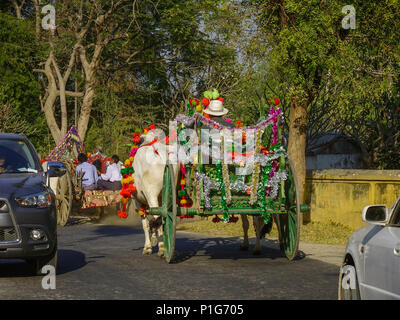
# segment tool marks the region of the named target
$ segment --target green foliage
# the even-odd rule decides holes
[[[0,87],[5,95],[5,99],[13,99],[21,112],[24,112],[31,109],[34,98],[38,104],[38,96],[40,92],[40,86],[34,73],[33,69],[38,62],[38,47],[36,43],[35,36],[28,21],[18,20],[6,14],[0,12]]]
[[[40,151],[44,138],[48,133],[46,124],[42,121],[40,107],[40,103],[38,97],[41,92],[41,88],[33,69],[36,67],[43,49],[37,44],[30,20],[18,20],[14,17],[0,11],[0,105],[9,105],[15,114],[13,115],[22,121],[30,124],[30,130],[24,130],[24,132],[33,142]],[[7,130],[11,130],[10,126]]]
[[[389,146],[381,141],[394,141],[386,137],[397,136],[398,127],[392,123],[397,123],[398,111],[392,112],[399,101],[398,93],[400,69],[400,33],[394,31],[400,29],[400,20],[398,14],[400,7],[399,2],[389,0],[374,2],[360,0],[351,2],[356,10],[356,30],[346,30],[342,28],[342,20],[345,16],[341,9],[348,4],[344,1],[329,1],[309,0],[300,2],[293,0],[273,0],[265,1],[251,0],[246,2],[257,19],[259,38],[264,38],[268,45],[266,59],[255,66],[255,73],[244,86],[245,93],[250,91],[275,95],[283,101],[283,106],[288,119],[289,105],[293,102],[307,107],[309,120],[315,118],[318,123],[328,123],[326,130],[341,131],[360,140],[372,156],[372,167],[398,168],[399,158],[393,158],[393,154],[398,152],[398,143],[393,143]],[[237,102],[245,117],[250,119],[256,110],[256,104],[249,104],[247,110],[240,97]],[[323,103],[328,103],[337,109],[323,115],[325,107]],[[254,52],[265,51],[265,44],[254,46]],[[313,130],[315,123],[308,122],[309,130]],[[330,99],[320,98],[327,95]]]

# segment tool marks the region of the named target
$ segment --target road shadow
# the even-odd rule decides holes
[[[94,228],[92,232],[96,235],[95,236],[87,237],[80,240],[81,241],[92,241],[107,237],[116,237],[127,236],[135,234],[143,234],[143,233],[142,229],[131,226],[124,226],[104,225],[99,225]]]
[[[173,263],[178,263],[183,262],[195,256],[207,256],[211,259],[229,259],[233,260],[250,259],[268,259],[272,260],[279,259],[286,259],[286,256],[280,249],[278,240],[273,240],[267,239],[262,241],[261,246],[261,252],[257,255],[253,254],[253,251],[255,239],[250,239],[250,244],[249,249],[245,251],[240,249],[241,241],[239,238],[235,237],[222,238],[216,237],[192,239],[194,238],[182,238],[180,237],[176,239],[175,250],[175,255]],[[306,255],[301,251],[299,250],[295,260],[300,260],[304,259]]]
[[[92,221],[92,219],[88,217],[69,217],[67,222],[65,226],[72,226],[77,225],[84,224],[88,223]]]
[[[83,267],[88,263],[86,260],[85,254],[81,252],[73,250],[68,250],[60,249],[58,252],[58,262],[57,275],[59,275],[71,272],[79,269]]]
[[[73,250],[68,250],[58,249],[58,262],[57,275],[59,275],[74,271],[83,267],[87,264],[85,257],[85,255],[81,252]],[[17,259],[0,259],[0,278],[25,277],[33,277],[33,270],[31,265],[27,263],[23,260]]]

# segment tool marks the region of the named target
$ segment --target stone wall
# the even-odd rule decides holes
[[[337,222],[347,225],[355,229],[365,225],[361,219],[361,212],[364,206],[372,204],[383,204],[390,207],[395,200],[400,196],[400,170],[349,170],[331,169],[329,170],[315,170],[307,172],[306,185],[306,202],[310,207],[310,212],[304,214],[303,219],[304,223],[311,221],[327,221],[331,220]]]

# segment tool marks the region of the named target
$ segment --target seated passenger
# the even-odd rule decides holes
[[[122,181],[122,176],[120,172],[120,166],[118,165],[119,159],[118,155],[113,155],[111,158],[110,164],[107,168],[105,174],[101,174],[101,175],[97,183],[98,189],[99,190],[121,190],[122,188],[121,179]]]
[[[95,190],[97,186],[98,175],[97,174],[97,170],[95,166],[87,162],[87,158],[86,154],[82,153],[81,152],[78,156],[78,166],[76,167],[76,171],[77,175],[81,175],[82,177],[82,185],[84,190]]]
[[[100,160],[99,159],[95,159],[97,160],[93,161],[93,165],[96,167],[98,176],[102,175],[101,174],[102,168],[102,164]]]

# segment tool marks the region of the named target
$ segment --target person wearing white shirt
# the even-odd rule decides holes
[[[78,160],[79,164],[76,168],[76,173],[77,175],[82,177],[82,186],[84,190],[95,190],[96,188],[96,183],[98,179],[97,170],[96,172],[96,167],[91,164],[87,162],[87,158],[86,154],[82,153],[81,152],[78,156]]]
[[[97,189],[100,190],[121,190],[122,188],[121,179],[122,181],[121,169],[119,165],[118,166],[119,161],[119,157],[117,155],[113,155],[111,158],[110,164],[107,168],[105,174],[101,174],[101,175],[97,182]]]

